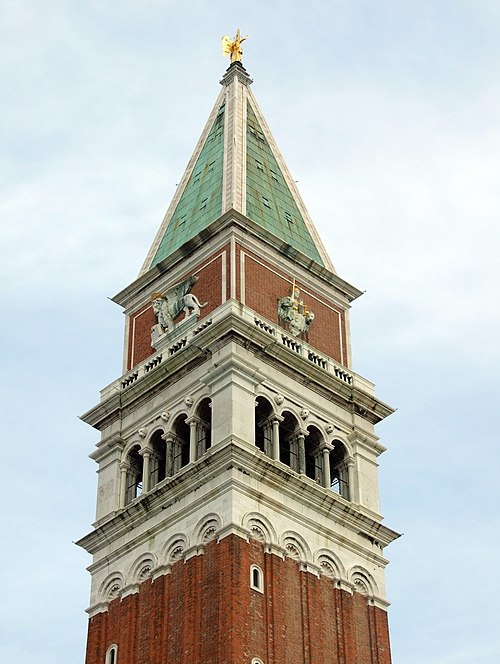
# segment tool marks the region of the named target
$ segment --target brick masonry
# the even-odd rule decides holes
[[[248,251],[237,244],[235,254],[235,297],[264,317],[277,324],[277,301],[289,293],[293,277]],[[316,316],[309,330],[308,343],[322,353],[347,366],[346,335],[345,312],[330,302],[322,295],[296,281],[305,304]],[[203,303],[208,301],[208,306],[201,310],[200,321],[231,296],[230,258],[230,249],[229,245],[184,274],[179,281],[192,274],[197,274],[200,278],[191,291]],[[131,368],[144,360],[155,352],[151,345],[151,328],[157,321],[150,302],[136,311],[129,319],[129,339],[127,369]],[[226,287],[223,294],[223,252],[226,257],[225,283]]]
[[[178,281],[180,282],[187,277],[194,274],[199,275],[199,279],[190,292],[196,295],[201,303],[208,302],[207,306],[201,309],[200,320],[209,314],[227,299],[229,286],[227,285],[223,301],[222,284],[223,256],[224,252],[227,258],[226,263],[226,284],[229,284],[229,247],[227,246],[182,276]],[[157,322],[156,317],[152,309],[151,302],[137,310],[129,319],[129,339],[127,369],[131,368],[144,360],[155,352],[151,345],[151,328]],[[152,288],[151,293],[158,289]],[[178,317],[181,320],[183,314]]]
[[[107,650],[112,643],[118,646],[117,664],[250,664],[255,656],[265,664],[391,664],[387,616],[384,611],[371,605],[364,595],[337,589],[334,580],[302,571],[297,561],[265,553],[263,543],[230,535],[218,542],[214,540],[205,545],[204,554],[175,562],[170,574],[142,582],[139,592],[110,602],[108,611],[97,614],[89,620],[86,664],[104,664]],[[264,574],[264,593],[250,588],[250,567],[257,564]]]
[[[238,255],[240,264],[244,252],[244,284],[239,284],[239,293],[245,304],[269,320],[278,323],[278,300],[289,294],[293,280],[293,275],[287,274],[252,253],[240,250]],[[315,348],[331,357],[339,363],[347,365],[345,314],[342,310],[309,287],[305,287],[300,281],[296,281],[296,286],[300,289],[302,298],[306,307],[314,313],[315,317],[308,334],[308,343]],[[237,275],[241,271],[238,266]]]

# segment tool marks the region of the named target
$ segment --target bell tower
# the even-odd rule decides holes
[[[100,402],[81,418],[102,433],[92,457],[98,465],[97,512],[93,530],[78,542],[92,555],[87,664],[390,664],[390,655],[384,575],[384,548],[399,535],[381,523],[376,462],[383,449],[373,427],[393,410],[375,396],[374,385],[351,369],[349,308],[361,292],[336,274],[251,90],[252,80],[236,56],[221,80],[221,90],[138,278],[112,299],[125,310],[124,374],[101,391]]]

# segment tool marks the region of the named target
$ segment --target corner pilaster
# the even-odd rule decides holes
[[[247,443],[254,440],[255,388],[264,378],[258,371],[256,367],[246,364],[238,355],[238,345],[231,343],[223,347],[214,357],[213,366],[202,380],[211,390],[213,420],[212,421],[212,436],[217,445],[231,438]]]

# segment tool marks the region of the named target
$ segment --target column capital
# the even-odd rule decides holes
[[[273,413],[273,414],[269,415],[265,420],[261,421],[261,425],[265,426],[270,425],[271,425],[275,422],[279,423],[283,421],[284,418],[280,416]]]

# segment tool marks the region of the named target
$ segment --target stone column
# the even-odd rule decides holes
[[[280,457],[279,440],[279,423],[284,419],[280,416],[275,416],[272,420],[272,458],[278,462]]]
[[[166,446],[166,477],[170,477],[174,475],[173,460],[173,447],[175,436],[171,433],[165,433],[162,437],[165,442]]]
[[[273,437],[272,426],[272,421],[269,421],[262,425],[263,436],[264,442],[264,452],[268,457],[273,458],[272,435]]]
[[[120,465],[120,486],[119,507],[121,508],[125,507],[126,494],[127,476],[128,472],[130,469],[130,465],[126,462],[121,462]]]
[[[143,493],[149,492],[150,488],[150,465],[151,453],[152,453],[150,449],[146,448],[140,452],[143,457],[143,471],[142,475]]]
[[[199,423],[199,419],[193,416],[193,417],[186,419],[186,423],[190,426],[189,452],[189,462],[194,463],[197,458],[198,427]]]
[[[348,500],[351,500],[354,495],[354,460],[351,456],[346,460],[347,472],[347,495],[344,497]]]
[[[298,456],[298,466],[299,466],[298,470],[299,474],[305,474],[306,470],[305,451],[305,432],[301,431],[297,434]]]
[[[198,428],[197,446],[198,454],[198,458],[204,455],[207,450],[207,432],[210,427],[203,423],[199,423]]]
[[[331,487],[330,457],[330,453],[333,447],[325,444],[321,449],[323,456],[323,486],[328,489]]]

